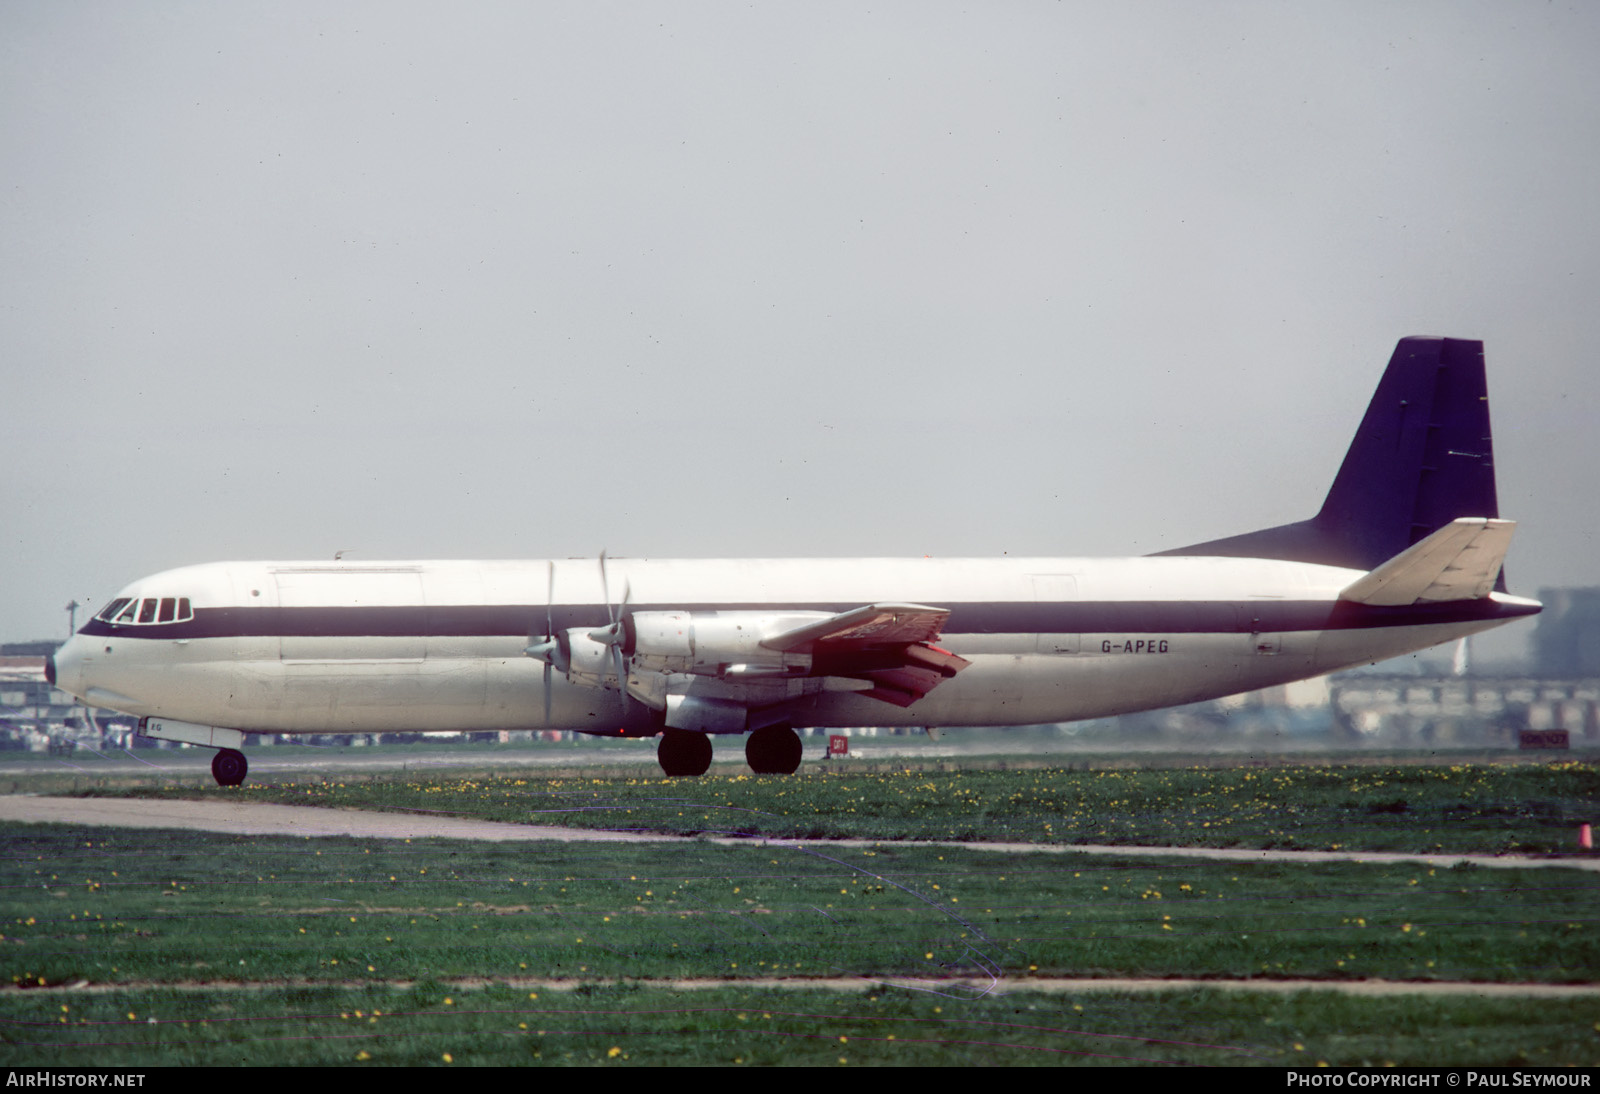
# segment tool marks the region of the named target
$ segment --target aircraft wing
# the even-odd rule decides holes
[[[873,685],[864,695],[902,707],[910,706],[944,680],[952,678],[971,662],[934,645],[951,613],[946,609],[910,604],[885,603],[868,605],[804,624],[764,639],[761,646],[780,652],[808,652],[813,656],[814,674],[865,680]]]

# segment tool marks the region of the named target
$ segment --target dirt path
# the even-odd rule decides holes
[[[634,842],[669,841],[678,837],[498,823],[454,817],[387,813],[261,803],[103,798],[65,798],[38,796],[0,796],[0,822],[66,824],[97,827],[194,830],[247,835],[346,836],[402,839],[432,837],[490,841],[578,841]]]
[[[1284,994],[1314,990],[1366,997],[1400,995],[1506,997],[1558,999],[1600,997],[1600,984],[1573,985],[1444,981],[1269,979],[1102,978],[954,978],[939,980],[900,978],[867,979],[846,977],[661,980],[602,978],[586,979],[440,977],[431,982],[460,992],[500,985],[518,990],[558,992],[622,984],[678,990],[707,990],[725,988],[859,992],[888,989],[999,996],[1024,992],[1052,993],[1181,991],[1201,989],[1238,990]],[[165,990],[188,991],[267,991],[291,988],[328,988],[355,990],[376,986],[408,991],[416,981],[384,979],[333,981],[285,979],[270,981],[131,981],[113,984],[76,983],[32,988],[0,987],[0,997],[19,994],[70,995]]]
[[[504,842],[674,842],[702,840],[726,845],[809,843],[831,846],[874,846],[886,840],[812,840],[692,837],[491,822],[451,816],[434,816],[263,803],[0,795],[0,823],[51,823],[87,826],[194,830],[249,835],[338,836],[400,839],[433,837]],[[1417,862],[1444,869],[1463,863],[1500,868],[1563,867],[1600,872],[1600,857],[1574,855],[1545,857],[1237,849],[1111,845],[1060,845],[940,841],[902,841],[1011,853],[1079,853],[1130,856],[1174,856],[1238,862]]]

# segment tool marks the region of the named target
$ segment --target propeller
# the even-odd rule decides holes
[[[524,654],[544,663],[544,693],[545,725],[550,723],[552,674],[555,669],[570,674],[572,666],[571,632],[556,631],[553,621],[554,564],[551,560],[549,567],[546,628],[542,637],[531,627]],[[622,713],[626,715],[628,707],[626,658],[623,650],[626,640],[625,615],[631,595],[631,585],[625,581],[621,602],[614,606],[610,599],[606,553],[602,551],[599,557],[600,572],[609,621],[607,626],[586,632],[591,640],[610,649],[613,668],[616,674]]]
[[[623,595],[619,605],[614,610],[610,601],[606,559],[606,554],[603,549],[599,557],[603,596],[606,602],[610,622],[609,626],[590,631],[589,638],[611,648],[618,685],[621,710],[626,715],[628,706],[627,679],[624,654],[622,647],[626,638],[624,616],[631,594],[631,584],[625,580]]]
[[[570,657],[553,625],[554,560],[548,563],[547,611],[546,628],[542,639],[530,628],[528,647],[524,649],[525,654],[544,663],[543,680],[544,724],[550,726],[552,695],[552,671],[558,662],[565,673],[570,666]]]

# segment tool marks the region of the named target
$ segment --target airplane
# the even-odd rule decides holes
[[[803,754],[796,728],[856,726],[1000,726],[1072,721],[1201,701],[1378,661],[1471,635],[1540,611],[1539,602],[1508,594],[1501,568],[1515,524],[1498,516],[1482,342],[1414,336],[1400,340],[1320,510],[1309,519],[1136,558],[650,560],[642,557],[524,561],[280,561],[212,563],[171,570],[130,583],[47,660],[46,677],[87,704],[138,716],[142,736],[213,748],[215,781],[236,786],[246,777],[245,735],[567,728],[601,736],[660,737],[657,760],[666,776],[701,776],[712,760],[711,734],[746,734],[746,760],[755,773],[793,774]]]

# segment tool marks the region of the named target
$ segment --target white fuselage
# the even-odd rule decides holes
[[[1023,724],[1068,721],[1203,700],[1379,660],[1475,633],[1537,610],[1535,603],[1501,594],[1463,603],[1379,609],[1338,600],[1361,571],[1284,561],[1202,557],[1151,557],[1123,559],[1035,559],[609,560],[609,591],[631,590],[627,611],[839,611],[890,600],[950,609],[938,646],[969,660],[971,665],[904,709],[851,691],[805,689],[798,680],[776,684],[765,711],[797,726]],[[610,617],[595,560],[555,561],[277,562],[218,563],[167,571],[130,584],[118,600],[170,599],[182,605],[171,622],[93,619],[54,656],[56,684],[94,707],[255,732],[294,733],[560,728],[604,733],[652,731],[654,712],[605,688],[578,686],[523,653],[548,628],[602,627]]]

